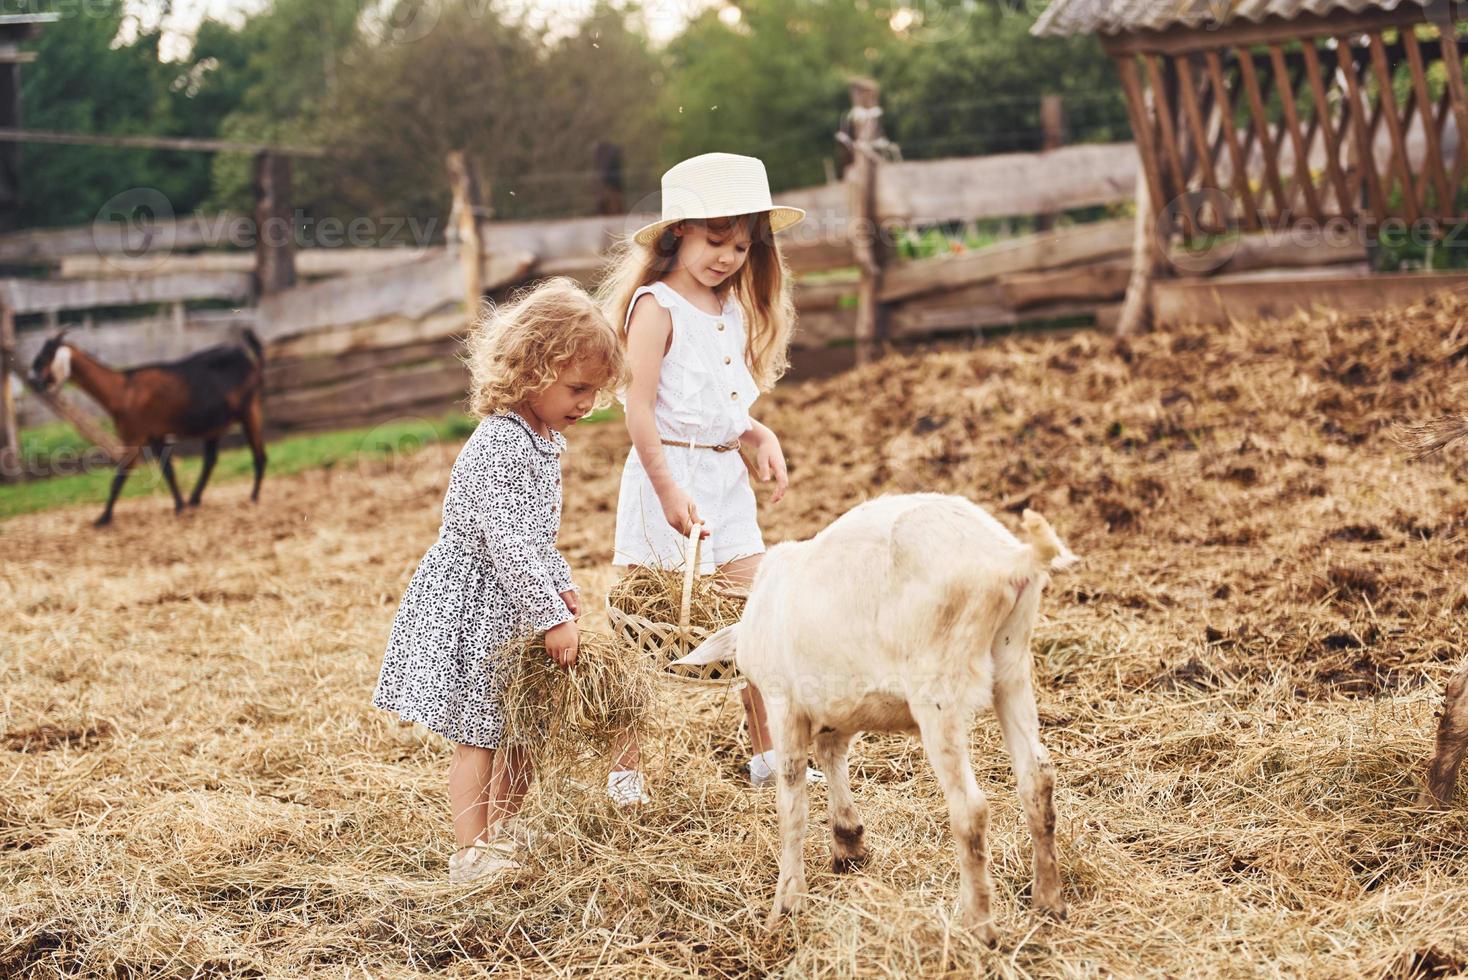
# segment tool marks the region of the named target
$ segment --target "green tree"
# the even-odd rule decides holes
[[[199,95],[210,97],[219,136],[242,141],[315,145],[321,141],[313,120],[330,116],[334,110],[338,76],[351,60],[357,45],[362,0],[276,0],[236,29],[217,22],[207,22],[198,33],[192,54],[194,64],[216,65],[208,70]],[[212,209],[249,210],[253,205],[251,186],[253,160],[249,154],[220,153],[212,159],[212,192],[208,205]],[[309,210],[322,192],[310,169],[303,171],[294,188],[295,204]]]
[[[115,135],[182,135],[189,123],[178,110],[186,95],[173,87],[177,69],[158,61],[159,33],[143,33],[134,43],[113,46],[125,17],[123,0],[96,0],[82,6],[62,4],[63,19],[44,28],[31,46],[38,58],[22,67],[21,122],[26,128]],[[198,154],[169,151],[25,143],[21,150],[21,226],[33,227],[90,223],[106,200],[133,187],[152,187],[164,193],[177,211],[190,209],[208,193],[208,159]]]
[[[443,159],[451,148],[471,151],[489,182],[493,209],[504,218],[586,214],[593,204],[592,148],[602,140],[622,146],[628,208],[656,189],[659,172],[678,159],[713,149],[749,153],[765,160],[775,190],[820,183],[848,104],[851,76],[872,75],[883,85],[884,128],[909,159],[1037,148],[1039,96],[1050,91],[1064,95],[1072,139],[1126,139],[1129,127],[1114,71],[1093,39],[1035,39],[1027,33],[1033,17],[1001,0],[774,0],[740,0],[738,19],[713,8],[700,13],[663,49],[654,51],[639,26],[636,0],[604,0],[569,34],[553,35],[507,16],[494,0],[396,0],[381,17],[370,0],[276,0],[237,27],[206,21],[183,62],[159,63],[157,32],[118,46],[126,0],[94,0],[43,31],[35,46],[39,59],[23,69],[23,125],[77,132],[203,136],[327,146],[330,158],[297,160],[292,202],[312,216],[445,216],[449,202]],[[251,156],[26,144],[23,151],[23,222],[32,226],[86,223],[111,196],[133,187],[156,187],[182,211],[251,208]]]
[[[666,131],[663,159],[665,165],[698,153],[720,151],[750,154],[764,160],[775,190],[824,182],[824,161],[834,156],[834,136],[849,105],[848,82],[853,75],[880,75],[881,66],[894,56],[902,42],[889,25],[890,9],[860,0],[747,0],[739,5],[741,19],[731,26],[713,9],[694,19],[667,47],[668,66],[661,104]]]
[[[453,148],[469,150],[490,185],[492,207],[500,218],[585,214],[590,208],[592,148],[601,139],[622,145],[629,171],[652,169],[657,132],[652,75],[657,66],[622,12],[599,6],[571,35],[553,41],[522,22],[508,21],[493,8],[470,0],[444,4],[433,29],[409,42],[360,42],[339,73],[331,111],[316,114],[309,128],[337,154],[331,160],[303,162],[299,170],[330,178],[330,194],[317,197],[334,214],[446,216],[449,201],[444,158]]]
[[[901,145],[905,158],[930,158],[1041,149],[1042,137],[1039,107],[1042,94],[1061,94],[1072,142],[1131,139],[1125,104],[1115,70],[1093,37],[1037,38],[1028,34],[1036,13],[1006,0],[929,0],[924,6],[935,23],[929,30],[920,25],[911,32],[912,42],[899,47],[897,56],[882,66],[884,125],[887,135]]]
[[[924,0],[876,2],[821,0],[742,0],[739,21],[730,25],[712,9],[694,20],[667,48],[668,75],[662,105],[666,128],[664,163],[714,149],[753,154],[764,159],[776,189],[820,183],[824,178],[823,160],[835,155],[834,135],[849,105],[848,78],[868,74],[882,84],[883,130],[912,159],[1036,149],[1042,144],[1038,101],[1046,92],[1064,95],[1072,140],[1129,139],[1126,111],[1114,70],[1093,38],[1055,39],[1029,36],[1035,13],[1010,0]]]

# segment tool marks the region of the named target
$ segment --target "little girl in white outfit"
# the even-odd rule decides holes
[[[663,219],[636,232],[598,292],[609,320],[622,328],[632,380],[622,398],[633,446],[625,464],[619,498],[614,565],[680,568],[689,531],[695,522],[705,525],[699,571],[718,574],[731,585],[748,586],[765,550],[742,448],[750,449],[757,478],[775,483],[771,503],[781,500],[787,487],[786,463],[777,435],[750,415],[751,405],[784,373],[794,316],[789,277],[773,233],[800,221],[803,210],[772,205],[764,165],[756,158],[714,152],[680,162],[662,177]],[[773,752],[759,692],[746,685],[743,695],[753,746],[749,775],[756,786],[773,783]],[[629,771],[626,777],[640,787],[641,779]]]
[[[741,452],[741,438],[754,429],[749,410],[761,392],[745,362],[746,334],[741,308],[732,296],[725,296],[718,315],[701,309],[663,280],[636,289],[630,307],[645,295],[663,309],[671,322],[671,341],[661,363],[653,415],[669,477],[693,500],[698,518],[710,531],[700,550],[700,574],[709,574],[733,560],[762,554],[765,549],[756,514],[756,501]],[[614,564],[672,568],[682,564],[687,536],[665,518],[663,502],[635,447],[626,460],[618,502]],[[630,324],[633,310],[629,308],[623,326]]]

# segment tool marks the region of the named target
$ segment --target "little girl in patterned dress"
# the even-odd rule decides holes
[[[750,406],[784,373],[794,317],[789,278],[774,233],[801,220],[803,210],[772,205],[764,165],[757,158],[711,152],[676,164],[662,178],[663,219],[636,231],[598,292],[608,318],[622,327],[631,379],[623,399],[633,447],[625,463],[619,496],[614,555],[615,565],[675,568],[684,564],[685,541],[693,523],[704,523],[700,568],[737,587],[750,585],[765,549],[756,515],[756,501],[740,448],[751,450],[758,479],[775,483],[770,503],[778,502],[787,490],[787,465],[776,433],[750,416]],[[748,775],[755,786],[772,785],[774,755],[759,691],[746,684],[742,693],[752,746]],[[621,779],[642,791],[635,750],[623,754]]]
[[[524,750],[500,747],[505,726],[501,706],[515,642],[542,632],[549,655],[564,668],[576,661],[580,605],[568,565],[556,548],[562,500],[560,454],[567,447],[562,432],[604,401],[602,394],[624,383],[624,361],[618,335],[584,291],[568,279],[553,279],[511,305],[483,315],[473,327],[468,342],[472,411],[482,419],[460,452],[450,474],[438,540],[428,549],[409,583],[393,623],[373,702],[454,742],[448,777],[451,813],[458,849],[449,861],[449,881],[468,882],[495,871],[519,866],[514,857],[524,842],[513,821],[532,777]]]

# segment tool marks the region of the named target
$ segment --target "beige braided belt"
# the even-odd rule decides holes
[[[685,442],[666,439],[660,440],[663,445],[674,446],[693,449],[707,449],[722,453],[723,452],[736,451],[741,447],[737,439],[725,444],[714,445],[710,444],[699,444],[692,441]]]

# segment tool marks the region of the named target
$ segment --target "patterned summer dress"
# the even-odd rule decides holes
[[[702,311],[667,284],[659,281],[635,291],[626,317],[642,294],[649,294],[671,314],[672,340],[662,362],[654,414],[660,435],[666,439],[714,445],[731,443],[754,425],[748,412],[760,393],[745,360],[746,331],[741,308],[731,295],[718,316]],[[675,481],[691,497],[711,532],[700,552],[700,573],[710,573],[720,564],[766,550],[756,518],[756,501],[741,453],[663,445],[664,455]],[[669,525],[635,447],[629,451],[621,482],[615,540],[614,564],[675,568],[684,562],[685,540]]]
[[[509,412],[485,417],[460,451],[450,475],[439,538],[427,551],[408,585],[393,623],[372,704],[419,723],[457,743],[487,748],[497,747],[503,731],[501,700],[509,675],[508,660],[500,655],[510,641],[544,631],[572,617],[559,593],[573,589],[570,568],[555,546],[562,502],[560,455],[566,445],[563,435],[540,436],[519,415]]]

